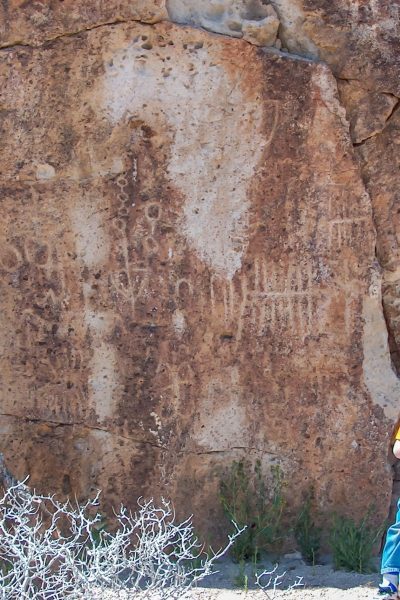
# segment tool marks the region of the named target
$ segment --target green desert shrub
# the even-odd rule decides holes
[[[232,558],[237,562],[250,560],[257,561],[261,550],[269,549],[283,539],[282,516],[285,503],[283,492],[284,483],[280,466],[272,466],[272,480],[268,490],[261,470],[261,462],[257,460],[254,467],[247,460],[234,461],[220,484],[220,499],[227,518],[237,524],[240,529],[247,527],[244,531],[235,541],[231,549]]]
[[[333,524],[330,536],[330,542],[333,554],[334,565],[336,569],[342,569],[362,573],[373,572],[373,563],[374,549],[378,541],[382,536],[385,529],[385,524],[378,526],[373,526],[370,521],[373,508],[370,508],[365,516],[357,522],[350,517],[346,517],[341,515],[334,515]]]
[[[313,514],[313,507],[315,500],[314,488],[310,488],[301,507],[296,520],[294,530],[294,534],[300,551],[305,561],[313,566],[317,563],[321,544],[321,528],[316,525]]]

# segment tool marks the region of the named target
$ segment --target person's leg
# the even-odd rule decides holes
[[[392,594],[396,595],[399,584],[400,560],[400,499],[398,500],[396,520],[389,528],[386,535],[386,539],[382,555],[381,566],[382,582],[379,587],[380,592],[383,594],[388,594],[388,598]]]
[[[399,572],[389,572],[391,573],[386,573],[382,575],[382,581],[379,585],[380,592],[385,593],[397,594],[398,590],[399,580]]]

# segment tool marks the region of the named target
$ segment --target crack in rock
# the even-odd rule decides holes
[[[56,427],[78,427],[90,430],[103,432],[109,435],[118,437],[140,445],[147,445],[164,450],[168,447],[153,443],[147,440],[142,440],[128,436],[122,434],[108,429],[97,426],[89,425],[82,422],[70,423],[46,419],[29,417],[8,413],[1,413],[0,416],[5,417],[12,418],[26,422],[35,424],[40,423],[49,424]]]
[[[369,140],[381,134],[389,123],[393,115],[398,109],[400,104],[400,100],[392,94],[385,93],[384,95],[391,99],[392,106],[390,107],[388,115],[384,118],[384,122],[380,128],[369,135],[363,138],[362,140],[353,142],[353,147],[358,147],[363,145]]]

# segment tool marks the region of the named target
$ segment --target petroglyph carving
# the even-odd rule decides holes
[[[147,205],[145,209],[146,218],[150,223],[152,228],[150,233],[154,234],[154,232],[156,224],[155,222],[159,220],[161,216],[162,211],[161,206],[159,203],[152,202],[152,203]]]
[[[148,256],[150,256],[158,253],[159,249],[159,245],[157,240],[152,236],[148,236],[143,240],[143,244],[145,252]]]
[[[175,293],[177,301],[180,307],[184,307],[188,301],[193,292],[192,285],[190,281],[185,279],[179,279],[176,284],[176,289]]]
[[[368,224],[368,217],[360,217],[358,218],[342,219],[334,220],[329,222],[329,244],[332,249],[334,247],[339,249],[346,245],[352,247],[356,244],[361,244],[365,243],[365,225]]]
[[[182,227],[188,241],[202,259],[224,277],[231,278],[239,268],[247,245],[248,209],[247,187],[265,147],[271,141],[260,135],[263,117],[259,102],[243,90],[244,81],[241,73],[239,84],[236,74],[231,76],[215,62],[209,68],[210,59],[205,46],[201,44],[194,48],[191,57],[193,68],[190,72],[177,68],[172,62],[168,79],[163,78],[164,61],[168,59],[170,49],[157,45],[157,54],[147,66],[151,73],[151,79],[137,61],[144,51],[139,42],[135,42],[114,56],[102,82],[101,95],[104,99],[104,108],[110,120],[115,124],[140,110],[151,129],[169,128],[173,131],[172,146],[167,172],[171,182],[184,193],[185,203],[183,208]],[[192,90],[193,101],[189,107],[185,100],[187,88]],[[212,127],[198,128],[205,115],[212,123]],[[169,109],[166,114],[161,108],[168,101]],[[243,152],[252,159],[243,163]],[[229,106],[229,128],[225,126]],[[224,152],[219,143],[224,137]]]
[[[327,231],[327,239],[329,250],[340,250],[346,246],[349,247],[361,246],[367,242],[366,232],[370,222],[370,214],[367,199],[364,195],[360,196],[358,204],[348,202],[348,191],[345,185],[336,183],[328,182],[324,189],[318,190],[318,196],[322,205],[326,207],[326,217],[320,220]]]
[[[235,283],[231,281],[225,282],[215,278],[210,278],[210,294],[211,306],[214,314],[218,313],[218,303],[222,303],[225,324],[231,324],[236,333],[237,339],[241,339],[244,327],[248,327],[250,322],[254,328],[254,333],[259,336],[265,335],[267,330],[289,329],[300,334],[306,335],[312,330],[315,304],[314,278],[310,264],[303,268],[291,266],[284,273],[273,264],[268,264],[266,260],[259,256],[254,259],[254,274],[251,278],[245,273],[241,273]]]
[[[312,327],[313,309],[313,294],[312,290],[313,282],[312,267],[308,265],[303,269],[289,266],[286,275],[282,278],[274,267],[267,268],[266,264],[261,259],[258,297],[262,300],[258,325],[259,333],[265,331],[265,327],[274,327],[279,323],[281,327],[283,322],[286,327],[305,334],[310,332]]]
[[[175,357],[172,356],[170,362],[160,362],[157,367],[156,372],[157,379],[163,398],[168,397],[172,401],[172,405],[179,409],[179,402],[182,400],[185,386],[192,385],[194,373],[190,364],[186,362],[182,364],[175,364]]]
[[[23,262],[23,258],[20,250],[16,247],[1,240],[0,241],[0,262],[1,268],[10,273],[16,272]]]
[[[62,489],[64,473],[74,473],[73,492],[99,486],[110,501],[140,493],[169,493],[184,511],[195,510],[203,521],[215,508],[211,474],[249,450],[264,456],[272,452],[284,465],[291,496],[305,486],[298,460],[318,485],[321,502],[330,507],[350,489],[353,497],[344,507],[365,511],[365,493],[358,494],[351,477],[357,472],[365,483],[359,460],[348,463],[349,471],[339,478],[333,476],[344,459],[339,453],[355,439],[369,438],[363,463],[381,468],[387,457],[384,419],[371,430],[375,371],[362,374],[364,321],[360,312],[374,258],[373,244],[358,242],[373,239],[373,227],[343,113],[333,91],[334,81],[318,79],[321,65],[275,52],[265,52],[244,41],[167,23],[150,26],[130,22],[96,27],[37,48],[5,48],[0,61],[5,75],[12,63],[20,78],[6,81],[7,115],[1,114],[6,151],[2,166],[6,173],[5,223],[0,223],[4,245],[0,244],[1,293],[5,308],[0,313],[0,360],[6,409],[22,406],[32,415],[73,426],[47,428],[17,417],[10,425],[2,446],[22,471],[26,464],[43,464],[43,448],[48,455],[48,478],[56,490]],[[263,25],[265,3],[243,2],[258,14],[241,13],[241,37],[246,20]],[[46,161],[57,169],[53,179],[37,181],[35,166]],[[292,434],[302,440],[301,457],[289,442]],[[370,357],[374,358],[376,339],[371,335]],[[384,505],[381,485],[374,498]],[[37,470],[34,485],[46,484]],[[195,13],[206,3],[190,3]],[[347,426],[336,425],[345,413]],[[167,440],[161,453],[158,440]],[[226,23],[225,7],[219,23]]]

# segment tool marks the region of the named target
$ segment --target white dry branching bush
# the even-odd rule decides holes
[[[69,501],[60,502],[53,496],[40,495],[30,489],[25,482],[18,482],[9,487],[0,499],[0,600],[50,600],[145,599],[149,598],[163,600],[184,597],[195,584],[214,571],[214,564],[231,546],[241,531],[237,528],[225,547],[217,552],[204,553],[194,533],[191,517],[180,523],[176,521],[174,510],[168,501],[162,500],[160,508],[155,506],[153,500],[139,500],[137,513],[133,514],[123,506],[115,514],[115,526],[110,532],[104,528],[103,518],[99,511],[99,495],[83,504]]]
[[[268,600],[274,600],[279,592],[280,599],[287,593],[296,588],[304,586],[301,576],[297,576],[294,582],[287,586],[284,590],[279,586],[282,586],[286,571],[280,574],[277,572],[278,566],[277,564],[271,571],[265,570],[261,573],[256,575],[256,586],[263,591]]]

